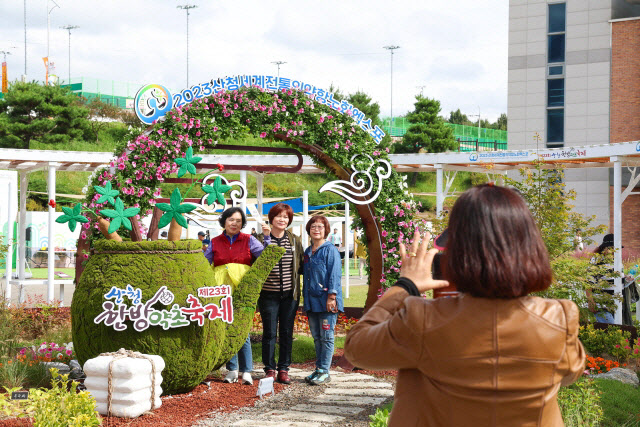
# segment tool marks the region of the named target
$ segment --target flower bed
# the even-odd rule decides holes
[[[623,367],[627,367],[627,364],[625,363],[620,364],[619,362],[602,358],[603,357],[595,357],[587,356],[587,361],[585,373],[589,375],[604,373],[609,371],[614,368]]]

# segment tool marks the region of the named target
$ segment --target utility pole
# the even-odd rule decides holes
[[[187,89],[189,86],[189,17],[190,13],[189,10],[199,7],[196,5],[186,4],[177,6],[178,9],[182,9],[186,11],[186,41],[186,77]]]
[[[48,77],[49,79],[49,73],[50,67],[49,69],[50,57],[50,36],[49,38],[50,32],[50,14],[57,6],[59,9],[59,6],[54,0],[47,0],[46,4],[47,14],[47,57],[46,74],[45,85],[49,84]],[[50,10],[49,8],[49,1],[51,1],[54,5]]]
[[[71,82],[70,77],[71,73],[70,62],[70,46],[71,30],[79,28],[79,26],[71,25],[67,25],[60,28],[68,30],[68,37],[69,35],[68,41],[69,39],[68,46],[68,83],[71,90]]]
[[[280,65],[285,64],[287,63],[283,61],[273,61],[272,64],[276,64],[277,66],[277,75],[279,79]]]
[[[26,81],[27,69],[27,32],[26,15],[27,11],[26,6],[26,0],[24,0],[24,73],[25,79]]]
[[[423,85],[421,86],[416,86],[417,89],[420,89],[420,95],[422,98],[423,94],[423,89],[427,86]]]
[[[387,45],[389,46],[385,46],[382,48],[389,50],[391,54],[391,63],[390,61],[391,66],[390,71],[391,69],[391,98],[390,102],[391,118],[389,131],[389,135],[392,136],[393,120],[394,122],[393,111],[393,60],[394,50],[401,48],[399,47],[401,46],[391,45]]]

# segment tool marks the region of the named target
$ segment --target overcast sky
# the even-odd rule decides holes
[[[407,1],[349,0],[333,1],[252,0],[218,1],[192,0],[199,8],[192,9],[189,19],[189,85],[228,75],[249,74],[277,75],[277,68],[272,61],[285,61],[279,75],[301,80],[326,89],[332,84],[347,94],[361,89],[380,104],[383,117],[390,115],[390,54],[382,46],[397,45],[393,60],[393,112],[395,117],[412,110],[415,95],[424,87],[424,95],[441,100],[443,115],[458,108],[469,115],[481,113],[483,118],[494,120],[507,109],[507,87],[508,2],[504,0],[435,0]],[[174,0],[55,0],[59,6],[50,13],[50,56],[61,79],[68,80],[68,33],[60,26],[79,25],[71,34],[71,76],[129,82],[136,86],[151,83],[163,84],[174,92],[186,87],[186,12],[175,7],[188,3]],[[13,53],[7,58],[9,81],[24,73],[24,0],[0,0],[0,49]],[[27,74],[29,79],[44,80],[45,70],[42,59],[47,53],[47,6],[54,7],[52,0],[27,0]]]

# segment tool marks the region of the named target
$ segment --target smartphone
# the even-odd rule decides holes
[[[434,256],[432,266],[432,278],[436,280],[444,279],[443,278],[443,276],[441,266],[441,261],[443,253],[439,252]]]
[[[434,257],[432,265],[432,278],[436,280],[444,279],[443,271],[442,266],[442,259],[444,254],[442,251],[437,253]],[[445,297],[450,297],[455,296],[459,294],[454,284],[450,284],[450,285],[444,288],[434,289],[433,298]]]

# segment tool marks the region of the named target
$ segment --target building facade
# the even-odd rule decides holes
[[[509,13],[508,110],[508,145],[510,149],[527,149],[582,146],[640,140],[640,63],[640,0],[510,0]],[[612,178],[607,168],[591,169],[570,169],[565,172],[566,185],[577,191],[576,210],[584,214],[596,216],[596,223],[612,226],[611,189]],[[623,206],[623,241],[625,245],[640,248],[640,232],[634,229],[630,213],[640,208],[640,196],[629,196]],[[623,178],[623,186],[630,180],[628,172]]]

